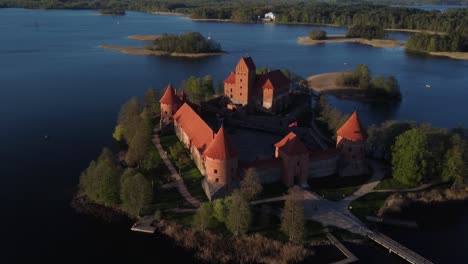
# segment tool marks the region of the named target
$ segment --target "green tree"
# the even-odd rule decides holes
[[[247,200],[248,201],[252,201],[262,190],[262,185],[261,185],[259,177],[255,168],[250,168],[246,170],[245,175],[240,184],[240,190],[241,192]]]
[[[447,150],[444,156],[444,160],[442,169],[441,176],[444,181],[453,180],[454,182],[454,186],[459,186],[464,184],[464,174],[466,171],[464,157],[465,153],[466,143],[463,139],[461,139],[459,135],[454,135],[451,139],[452,143],[452,147]]]
[[[150,144],[149,148],[148,146],[147,154],[145,158],[142,162],[141,164],[141,168],[145,169],[147,171],[153,170],[157,168],[161,162],[161,158],[159,154],[154,145]]]
[[[139,173],[125,180],[121,188],[121,198],[123,205],[124,209],[129,213],[135,216],[139,216],[152,201],[153,193],[151,185],[143,175]]]
[[[160,115],[160,108],[159,97],[155,89],[153,88],[149,88],[145,93],[143,99],[144,109],[149,115],[152,119],[153,119]]]
[[[199,231],[203,231],[207,230],[211,225],[212,227],[213,217],[213,208],[210,202],[205,202],[199,207],[193,219],[192,225],[195,229]]]
[[[245,234],[248,230],[250,225],[251,215],[249,204],[248,202],[239,190],[235,190],[232,195],[232,200],[229,208],[228,215],[226,221],[226,225],[229,230],[235,235]]]
[[[140,110],[138,100],[136,97],[132,97],[131,99],[122,106],[119,114],[118,123],[116,129],[115,135],[122,135],[116,138],[125,139],[128,144],[131,141],[137,130],[140,120]],[[117,128],[122,130],[121,132],[117,130]]]
[[[301,191],[299,187],[295,186],[289,189],[287,197],[281,215],[281,230],[289,239],[289,241],[297,243],[301,242],[303,240],[304,234],[305,219],[304,214],[304,203]]]
[[[392,165],[393,177],[400,182],[404,184],[410,185],[419,184],[428,173],[428,166],[427,161],[430,156],[430,153],[428,147],[428,140],[426,135],[420,128],[414,128],[407,131],[397,137],[395,143],[392,147]]]
[[[218,222],[222,223],[226,223],[226,221],[231,203],[232,199],[231,196],[229,196],[222,199],[217,199],[212,202],[213,208],[213,216]]]
[[[316,30],[312,30],[309,34],[309,38],[315,40],[322,40],[327,38],[327,34],[326,31],[320,30],[318,29],[314,29]]]
[[[169,154],[170,158],[174,161],[176,166],[177,166],[179,174],[181,174],[181,170],[183,169],[190,164],[191,160],[187,154],[185,149],[183,145],[179,142],[176,142],[178,143],[174,145],[169,148]]]
[[[81,174],[79,187],[81,194],[86,196],[94,202],[110,206],[118,204],[119,200],[119,183],[120,171],[115,162],[112,153],[108,148],[104,148],[100,156],[96,161],[92,161],[87,169]]]
[[[130,142],[128,150],[125,159],[126,163],[130,166],[134,166],[139,167],[143,166],[144,162],[148,156],[148,152],[151,142],[151,136],[148,132],[147,125],[143,122],[140,121],[139,129],[137,129],[136,133]]]

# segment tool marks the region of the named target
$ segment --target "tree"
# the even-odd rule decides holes
[[[149,151],[152,144],[151,140],[151,136],[152,126],[151,121],[144,110],[141,115],[139,120],[140,120],[135,134],[130,142],[128,150],[126,155],[125,160],[129,166],[134,166],[141,167],[145,165],[145,160],[148,167],[152,166],[151,162],[154,162],[154,155],[149,159]]]
[[[147,171],[153,170],[157,168],[161,162],[161,158],[155,146],[151,144],[148,148],[148,151],[146,156],[144,160],[142,161],[141,166],[141,167]]]
[[[281,230],[284,234],[288,236],[290,242],[300,243],[303,239],[304,233],[305,220],[304,213],[304,203],[301,191],[299,187],[295,186],[289,189],[285,204],[281,214]]]
[[[428,142],[426,134],[420,128],[414,128],[407,131],[397,137],[395,143],[392,147],[392,165],[393,177],[401,183],[409,185],[413,185],[421,182],[423,178],[427,175],[428,169],[427,161],[430,155],[428,147]]]
[[[449,180],[454,180],[454,186],[459,186],[464,184],[465,163],[463,158],[464,156],[464,150],[466,147],[466,142],[462,139],[461,139],[459,135],[454,135],[451,139],[452,143],[452,147],[447,150],[444,156],[444,160],[441,174],[442,180],[448,181]]]
[[[320,30],[318,29],[314,29],[316,30],[312,30],[309,34],[309,38],[315,40],[322,40],[327,38],[327,34],[326,31]]]
[[[144,109],[149,115],[153,119],[160,115],[160,108],[159,97],[155,89],[153,88],[149,88],[144,95],[143,99]]]
[[[152,201],[153,193],[151,185],[142,174],[138,173],[132,177],[130,177],[124,181],[121,190],[121,199],[123,203],[123,206],[127,212],[135,216],[139,216],[144,210]]]
[[[262,190],[262,185],[261,185],[259,177],[255,169],[256,168],[250,168],[246,170],[245,175],[240,184],[240,190],[244,197],[249,201],[253,200]]]
[[[249,229],[251,214],[249,204],[248,202],[239,190],[235,190],[232,195],[232,200],[229,208],[228,215],[226,221],[226,225],[229,230],[235,235],[245,234]]]
[[[200,231],[204,231],[208,229],[212,224],[213,216],[212,218],[213,212],[213,208],[210,202],[204,202],[198,209],[195,215],[194,216],[192,224],[195,229]]]
[[[80,193],[86,196],[91,200],[97,203],[103,204],[107,206],[112,206],[118,204],[119,200],[119,184],[120,170],[115,163],[112,153],[108,148],[104,148],[100,156],[96,161],[92,161],[87,169],[81,174],[79,188],[80,186]]]
[[[175,163],[175,164],[178,168],[179,174],[180,174],[182,169],[183,169],[190,164],[191,160],[187,154],[183,146],[180,142],[177,142],[177,144],[169,148],[169,155],[171,158]]]
[[[120,139],[125,139],[128,144],[131,141],[136,132],[138,125],[140,121],[140,110],[138,100],[136,97],[132,97],[131,99],[122,106],[120,111],[118,120],[118,124],[114,133],[114,135],[121,135],[113,138]],[[122,131],[116,131],[120,129]]]
[[[212,202],[213,208],[213,216],[218,222],[222,223],[226,223],[226,221],[229,211],[230,206],[232,201],[232,198],[233,197],[229,196],[222,199],[217,199]]]

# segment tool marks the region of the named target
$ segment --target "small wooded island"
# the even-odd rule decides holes
[[[460,30],[456,31],[452,31],[446,34],[440,34],[418,33],[410,35],[406,45],[407,50],[417,52],[427,53],[431,55],[437,56],[441,56],[450,57],[450,58],[468,60],[468,35],[465,34]]]
[[[118,7],[110,7],[106,9],[101,9],[100,12],[101,15],[110,15],[121,16],[126,14],[126,12],[124,8]]]
[[[307,79],[309,88],[317,92],[327,94],[332,94],[340,98],[367,101],[385,101],[392,102],[401,100],[401,94],[398,83],[395,77],[377,76],[372,77],[370,69],[365,65],[357,65],[353,71],[345,72],[340,72],[320,74],[312,76]]]
[[[181,35],[169,34],[165,33],[161,35],[137,35],[129,36],[130,39],[146,41],[149,43],[145,46],[141,47],[128,47],[105,45],[100,45],[101,48],[119,51],[126,54],[137,55],[145,55],[166,56],[198,58],[203,57],[222,55],[226,53],[222,49],[220,44],[210,38],[206,38],[198,32],[190,32]]]
[[[315,45],[323,43],[330,43],[347,42],[358,43],[372,46],[376,47],[389,48],[403,47],[404,42],[395,40],[387,39],[383,28],[379,26],[365,25],[356,25],[349,28],[347,35],[327,35],[326,31],[316,29],[311,31],[308,36],[298,38],[298,43],[305,45]]]

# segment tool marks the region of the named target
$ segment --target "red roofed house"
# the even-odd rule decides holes
[[[163,95],[160,100],[161,109],[161,113],[160,126],[161,128],[165,126],[173,123],[173,116],[182,104],[182,100],[176,93],[171,84],[169,84],[166,89],[165,93]]]
[[[363,129],[360,122],[358,117],[357,112],[354,112],[341,128],[337,130],[337,138],[336,147],[340,150],[341,156],[342,168],[340,171],[340,175],[345,176],[364,174],[368,171],[368,169],[365,163],[365,143],[366,133]]]
[[[307,181],[309,173],[309,151],[304,145],[298,137],[292,132],[287,135],[280,141],[274,145],[276,147],[275,152],[275,157],[281,159],[283,164],[282,173],[282,180],[286,186],[291,186],[295,184],[299,184],[305,187],[307,186]]]
[[[256,67],[251,57],[246,57],[240,59],[235,69],[224,81],[224,90],[225,96],[229,98],[233,104],[244,106],[248,105],[255,108],[264,110],[275,113],[283,111],[289,103],[289,90],[290,80],[279,70],[270,71],[262,75],[256,75]]]

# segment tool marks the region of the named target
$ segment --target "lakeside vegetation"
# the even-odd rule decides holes
[[[210,39],[206,39],[201,33],[197,32],[191,32],[179,35],[163,33],[159,38],[155,39],[153,43],[146,47],[151,50],[162,51],[170,53],[215,53],[222,52],[220,44]]]
[[[375,25],[359,24],[360,25],[355,25],[349,28],[347,33],[346,36],[348,38],[364,38],[369,40],[376,39],[385,39],[386,35],[383,27]]]
[[[359,64],[361,65],[357,65],[353,72],[346,73],[342,73],[342,75],[336,78],[335,82],[337,86],[347,86],[356,87],[365,92],[366,96],[376,98],[388,100],[401,100],[401,94],[398,82],[395,77],[378,76],[372,77],[370,69],[364,64]]]
[[[114,7],[116,6],[104,9],[101,9],[100,12],[103,15],[124,15],[126,14],[125,9],[124,9],[120,7]]]
[[[411,34],[406,44],[407,49],[412,51],[429,52],[468,52],[468,34],[464,35],[457,32],[453,32],[445,35],[433,34],[421,33]]]
[[[139,0],[135,1],[117,0],[117,4],[126,10],[150,12],[159,12],[182,13],[194,18],[209,19],[227,19],[239,22],[249,22],[258,21],[268,12],[273,11],[276,15],[276,23],[283,23],[334,24],[332,25],[350,26],[360,24],[369,24],[380,25],[385,28],[402,29],[412,29],[448,32],[461,30],[466,33],[468,29],[464,25],[468,24],[468,9],[452,9],[444,12],[436,11],[427,11],[415,8],[395,7],[365,3],[329,3],[294,1],[285,2],[274,0],[259,0],[249,1],[249,6],[240,1],[190,0],[182,2],[175,0]],[[42,0],[38,1],[28,0],[0,0],[0,6],[7,7],[17,7],[51,9],[106,9],[115,5],[115,1],[79,0],[72,0],[64,2],[56,0]]]

